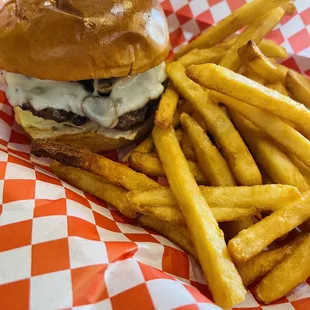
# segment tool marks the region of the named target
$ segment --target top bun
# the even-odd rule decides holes
[[[11,0],[0,9],[0,68],[9,72],[18,73],[28,76],[42,79],[64,81],[76,81],[80,80],[126,76],[146,71],[159,64],[166,58],[169,51],[169,34],[166,20],[158,0],[49,0]]]

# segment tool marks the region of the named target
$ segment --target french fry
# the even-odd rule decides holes
[[[174,224],[182,225],[186,226],[185,218],[184,217],[182,213],[178,207],[173,207],[165,206],[155,207],[151,205],[134,205],[134,208],[137,213],[144,215],[150,216],[157,219]],[[230,211],[232,211],[231,208]]]
[[[282,70],[280,67],[278,67],[271,62],[268,57],[263,54],[253,40],[247,42],[244,46],[240,47],[238,51],[239,56],[242,63],[244,65],[250,69],[258,75],[268,83],[272,84],[273,83],[284,83],[286,74],[288,70],[287,68]]]
[[[181,143],[181,142],[183,139],[184,135],[184,131],[182,129],[178,129],[174,132],[176,132],[176,135],[179,143]]]
[[[199,260],[216,303],[223,308],[228,308],[244,300],[246,292],[243,286],[242,281],[229,255],[222,232],[219,228],[212,212],[201,193],[191,173],[186,160],[177,141],[173,128],[163,129],[155,126],[152,133],[153,139],[157,149],[172,190],[180,204],[180,208],[186,219],[187,225],[195,247],[197,251]]]
[[[274,184],[273,180],[270,177],[264,169],[258,164],[259,169],[261,173],[263,181],[263,185],[272,184]]]
[[[193,109],[192,106],[192,105],[185,101],[182,105],[178,107],[176,111],[173,119],[172,126],[174,128],[176,128],[180,126],[180,116],[182,113],[186,113],[191,114]]]
[[[283,5],[284,10],[285,9],[287,14],[289,15],[293,15],[296,10],[296,8],[294,4],[290,2],[291,3],[287,3]]]
[[[235,185],[235,180],[226,161],[222,156],[216,147],[212,144],[207,135],[202,128],[198,125],[196,121],[187,114],[183,113],[180,119],[183,127],[191,139],[193,148],[200,167],[205,175],[206,175],[212,186],[224,186]]]
[[[305,77],[292,70],[289,70],[286,75],[285,84],[288,90],[293,96],[295,98],[300,102],[307,106],[309,109],[310,105],[310,80]]]
[[[229,40],[228,42],[224,42],[220,45],[208,48],[202,49],[194,49],[178,59],[179,62],[186,68],[192,65],[196,65],[206,63],[213,63],[218,64],[224,56],[227,50],[230,48],[237,38],[238,37],[234,37],[233,40]],[[258,45],[260,49],[266,57],[279,58],[285,59],[289,57],[285,49],[276,44],[273,40],[263,39]]]
[[[189,134],[184,134],[182,140],[180,144],[183,152],[186,158],[192,161],[197,161],[196,156],[192,148],[192,145],[191,140],[188,135]]]
[[[297,187],[302,192],[303,192],[309,189],[309,185],[307,181],[290,159],[276,144],[272,141],[258,128],[239,114],[238,114],[231,110],[231,114],[235,125],[246,142],[255,159],[265,170],[275,183],[292,185]]]
[[[241,62],[238,53],[238,49],[245,44],[250,40],[252,40],[258,43],[262,40],[265,35],[267,34],[275,27],[285,14],[285,10],[281,7],[277,7],[266,14],[262,17],[253,21],[238,37],[227,52],[220,62],[220,66],[222,66],[234,71],[238,71],[241,66]],[[227,223],[221,227],[225,233],[226,240],[233,237],[238,234],[238,232],[254,224],[251,218],[239,222]],[[248,184],[240,183],[243,185],[247,185]],[[261,180],[260,182],[256,184],[261,184]]]
[[[238,37],[237,39],[232,45],[220,62],[219,65],[227,68],[231,70],[236,72],[240,69],[241,65],[241,61],[238,54],[238,50],[243,46],[250,40],[259,43],[263,38],[267,34],[278,24],[285,14],[285,10],[281,7],[277,7],[269,12],[265,15],[258,19],[256,19],[252,22],[249,25]]]
[[[178,58],[193,49],[198,48],[205,48],[214,46],[219,43],[220,43],[240,29],[251,23],[254,15],[257,19],[262,16],[271,10],[279,6],[289,2],[289,0],[255,0],[248,3],[236,10],[230,15],[222,20],[214,26],[210,28],[196,39],[189,44],[182,48],[180,52],[175,56]]]
[[[225,222],[225,224],[229,224],[241,221],[242,222],[246,219],[251,217],[256,214],[257,214],[261,211],[253,207],[248,207],[250,208],[233,208],[235,209],[229,208],[211,208],[211,210],[217,222]]]
[[[128,153],[126,154],[122,160],[122,162],[128,162],[130,157],[131,153],[137,151],[135,152],[146,153],[150,153],[153,151],[154,147],[154,143],[152,139],[151,135],[150,135],[137,146],[136,147],[136,148],[132,150]]]
[[[293,155],[289,154],[289,157],[294,164],[310,185],[310,168],[306,166],[306,165]]]
[[[178,60],[185,68],[191,66],[189,65],[208,63],[214,63],[218,64],[220,61],[224,56],[226,52],[226,50],[219,46],[218,47],[214,47],[203,49],[195,49],[191,51],[183,56]]]
[[[155,124],[161,127],[166,128],[170,127],[173,123],[173,119],[177,106],[179,100],[179,96],[172,85],[169,85],[166,89],[160,101],[155,117]]]
[[[164,206],[142,205],[133,205],[136,212],[141,214],[146,215],[168,222],[181,225],[186,225],[186,220],[183,215],[179,208],[180,207]],[[237,221],[244,218],[252,216],[260,212],[255,207],[249,207],[247,208],[211,208],[212,213],[217,222],[222,222]]]
[[[197,257],[197,253],[194,247],[186,226],[176,225],[148,216],[144,215],[139,217],[138,221],[141,225],[152,229],[157,232],[161,234],[177,245],[185,251],[194,257]]]
[[[131,154],[129,162],[131,167],[135,170],[143,173],[149,176],[156,177],[164,177],[166,176],[160,160],[157,156],[153,154],[141,153],[136,151]],[[188,161],[188,164],[193,175],[198,184],[207,184],[207,179],[201,171],[199,167],[196,163],[192,161]]]
[[[259,128],[268,135],[281,146],[289,153],[294,155],[305,164],[310,167],[310,141],[303,136],[293,128],[276,116],[273,115],[253,106],[248,105],[240,101],[225,95],[215,92],[211,91],[211,96],[215,96],[219,100],[232,109],[239,113]]]
[[[241,231],[253,225],[254,225],[253,216],[254,215],[259,215],[260,212],[257,210],[256,214],[253,214],[253,215],[238,221],[223,222],[219,223],[221,229],[223,230],[225,238],[226,243],[234,237]]]
[[[192,66],[186,69],[186,72],[189,77],[201,85],[244,102],[248,104],[268,111],[298,126],[303,134],[307,137],[310,137],[310,111],[303,105],[287,97],[282,95],[277,92],[246,78],[227,69],[213,64],[203,64],[205,65]]]
[[[137,215],[135,210],[130,203],[127,198],[127,191],[120,187],[108,182],[100,177],[77,168],[62,165],[59,162],[53,161],[50,166],[53,173],[61,179],[78,188],[105,201],[110,204],[115,206],[122,214],[130,218],[136,218]]]
[[[245,263],[237,267],[237,268],[245,286],[247,286],[261,278],[267,274],[276,266],[288,255],[292,253],[300,243],[304,235],[302,236],[298,236],[291,242],[281,247],[263,251]]]
[[[277,91],[281,94],[286,96],[290,96],[289,95],[286,89],[282,83],[278,82],[279,83],[269,84],[266,86],[269,88]]]
[[[280,46],[272,40],[264,39],[259,43],[259,47],[260,49],[266,57],[274,58],[278,58],[285,59],[289,57],[288,53],[287,53],[286,49]],[[288,14],[287,10],[286,11]]]
[[[238,53],[238,49],[245,44],[250,40],[252,40],[257,43],[261,41],[265,35],[269,33],[278,23],[282,19],[285,14],[285,10],[281,7],[277,7],[266,14],[262,17],[253,21],[238,37],[227,52],[220,62],[219,65],[227,68],[234,71],[238,71],[241,67],[241,62]],[[235,236],[242,230],[252,225],[253,225],[253,220],[250,218],[239,222],[227,223],[221,227],[224,230],[226,239],[227,240]],[[240,183],[243,185],[247,185],[248,184]],[[261,180],[260,182],[256,184],[261,184]]]
[[[265,83],[264,80],[252,71],[246,67],[243,67],[243,71],[242,75],[243,75],[248,78],[262,85],[266,84]]]
[[[88,150],[83,150],[51,140],[45,140],[39,139],[33,141],[31,147],[32,154],[40,157],[42,156],[51,158],[65,165],[73,166],[94,174],[98,176],[102,177],[108,181],[117,185],[122,186],[128,190],[141,189],[145,190],[160,186],[159,184],[146,176],[131,169],[119,163],[114,162],[100,155],[93,153]]]
[[[176,62],[173,62],[167,65],[167,72],[174,85],[178,90],[192,105],[195,110],[197,110],[202,117],[210,133],[214,138],[219,149],[227,161],[229,166],[233,173],[235,178],[240,184],[249,185],[261,184],[261,175],[251,155],[239,134],[229,119],[219,106],[215,104],[209,97],[208,92],[188,78],[185,73],[185,68],[180,64]]]
[[[310,209],[309,205],[310,201],[310,190],[304,194],[304,199],[282,208],[275,211],[269,216],[266,217],[254,225],[242,231],[235,237],[229,241],[228,246],[231,255],[236,263],[243,263],[249,260],[259,253],[276,239],[281,237],[295,228],[307,220],[310,216]]]
[[[279,264],[259,283],[255,289],[254,293],[257,299],[267,304],[278,299],[286,294],[292,290],[304,281],[310,276],[310,266],[309,262],[310,244],[310,234],[308,234],[306,238],[296,247],[290,255],[289,255]]]
[[[198,112],[193,112],[191,116],[199,125],[203,130],[205,133],[206,135],[207,128],[202,117],[201,116]],[[226,107],[224,106],[223,106],[224,108]]]
[[[227,52],[220,62],[219,65],[227,68],[234,71],[238,71],[241,67],[241,62],[238,53],[239,48],[245,44],[250,40],[259,43],[263,38],[267,34],[274,28],[283,17],[285,15],[285,11],[281,6],[272,10],[262,17],[253,21],[238,37]],[[252,225],[253,225],[253,220],[250,218],[239,222],[227,223],[221,227],[225,233],[226,241],[238,234],[242,230]],[[246,184],[240,183],[243,185],[248,185]]]
[[[260,210],[276,210],[285,205],[287,205],[297,201],[302,197],[297,188],[289,185],[273,184],[268,185],[246,186],[215,187],[201,186],[199,187],[208,204],[213,208],[243,208],[254,207]],[[135,190],[128,193],[128,198],[133,205],[152,205],[156,207],[165,206],[174,207],[178,206],[177,200],[170,189],[166,187],[161,187],[146,191]]]

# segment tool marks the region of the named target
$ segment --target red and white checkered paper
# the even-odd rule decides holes
[[[8,310],[39,309],[118,309],[220,309],[211,302],[211,297],[198,264],[179,248],[163,237],[153,232],[136,226],[105,203],[72,187],[51,174],[46,161],[32,157],[29,153],[30,148],[28,140],[14,121],[13,112],[5,97],[4,93],[0,91],[0,211],[0,284],[0,309]],[[245,0],[163,0],[162,5],[168,19],[171,36],[172,51],[177,51],[182,45],[248,1]],[[310,0],[299,0],[294,2],[298,10],[293,16],[286,18],[269,36],[288,50],[293,56],[284,63],[294,69],[310,74]],[[310,310],[310,281],[308,280],[288,296],[270,306],[264,306],[257,302],[249,290],[246,300],[234,309]],[[116,152],[108,152],[107,157],[117,160],[124,154],[123,150]]]

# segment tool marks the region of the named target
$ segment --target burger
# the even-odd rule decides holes
[[[6,94],[9,102],[14,108],[16,121],[31,139],[45,138],[60,141],[78,147],[85,147],[95,152],[99,152],[119,148],[146,135],[152,127],[154,111],[164,88],[166,78],[164,61],[169,51],[169,34],[165,16],[157,0],[44,0],[12,0],[5,3],[0,12],[0,64],[7,86]]]

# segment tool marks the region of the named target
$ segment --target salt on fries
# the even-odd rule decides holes
[[[86,192],[104,200],[113,205],[124,215],[137,221],[141,225],[152,229],[162,234],[199,260],[216,303],[224,308],[230,308],[245,299],[245,286],[258,281],[254,289],[255,297],[265,303],[269,303],[284,295],[310,276],[308,260],[310,249],[309,231],[300,234],[299,229],[305,229],[310,215],[310,113],[305,106],[310,107],[310,81],[302,75],[276,63],[274,59],[289,57],[285,49],[264,38],[286,14],[293,14],[294,6],[287,0],[253,0],[211,28],[191,43],[183,48],[173,61],[167,64],[168,86],[162,97],[156,114],[154,132],[123,158],[124,164],[116,163],[100,155],[49,140],[38,140],[33,142],[32,149],[33,154],[52,158],[51,170],[62,179]],[[153,177],[168,178],[169,187],[165,187],[154,181]],[[241,34],[231,37],[235,32],[246,26]],[[254,225],[252,215],[257,216],[258,222]]]

